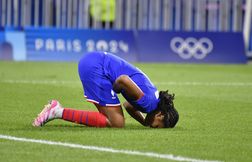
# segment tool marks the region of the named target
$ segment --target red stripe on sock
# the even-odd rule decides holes
[[[65,108],[63,112],[63,114],[62,118],[67,121],[74,122],[79,124],[83,124],[88,126],[99,127],[106,127],[107,125],[107,117],[102,114],[98,112],[89,111],[77,110],[66,108]]]

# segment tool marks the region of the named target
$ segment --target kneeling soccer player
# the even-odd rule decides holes
[[[67,108],[63,108],[58,101],[53,100],[47,105],[33,122],[33,126],[41,126],[54,119],[61,119],[89,126],[98,127],[116,127],[120,128],[125,126],[124,116],[121,105],[116,93],[121,93],[126,100],[126,101],[123,105],[130,115],[144,126],[149,126],[153,128],[173,128],[176,124],[179,118],[179,115],[173,105],[174,94],[169,94],[168,91],[162,91],[158,92],[156,88],[142,71],[125,61],[115,55],[104,52],[92,52],[84,55],[80,61],[78,66],[79,74],[84,90],[84,95],[88,101],[94,103],[99,112],[78,110]],[[147,113],[145,118],[142,113]]]

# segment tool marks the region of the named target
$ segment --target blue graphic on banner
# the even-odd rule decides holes
[[[7,52],[8,50],[10,54],[11,52],[12,58],[13,60],[18,61],[24,61],[26,60],[26,56],[25,39],[25,33],[21,31],[10,30],[5,32],[5,37],[7,45]]]
[[[4,32],[2,31],[0,31],[0,43],[4,42],[5,40]]]
[[[249,51],[251,51],[252,53],[252,28],[251,26],[250,36],[250,40],[249,43],[250,41],[249,47]]]
[[[129,61],[136,61],[136,44],[134,36],[133,31],[99,30],[87,30],[65,29],[59,29],[37,28],[26,28],[25,31],[26,35],[27,57],[28,60],[35,60],[70,61],[75,61],[79,60],[82,55],[87,52],[96,51],[104,51],[111,52]]]
[[[0,32],[0,60],[11,60],[13,59],[13,55],[12,46],[9,42],[6,41],[5,36],[5,32],[1,31]]]
[[[148,62],[179,62],[218,63],[246,63],[247,59],[245,53],[244,43],[242,33],[234,33],[228,32],[224,33],[218,32],[175,32],[153,31],[139,31],[137,34],[137,44],[139,57],[139,61]]]

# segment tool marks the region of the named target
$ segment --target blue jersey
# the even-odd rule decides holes
[[[113,90],[113,85],[116,79],[121,75],[128,75],[144,93],[143,97],[136,101],[132,99],[122,92],[122,94],[126,100],[141,112],[148,113],[156,109],[159,101],[159,98],[157,88],[153,85],[149,79],[142,71],[120,58],[112,54],[105,52],[92,52],[84,55],[79,62],[79,67],[78,65],[80,79],[81,79],[84,90],[84,95],[88,101],[98,104],[102,106],[116,106],[121,105],[117,95]]]

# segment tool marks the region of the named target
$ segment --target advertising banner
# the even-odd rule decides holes
[[[87,52],[96,51],[104,51],[111,52],[129,61],[137,61],[136,52],[136,44],[134,36],[133,31],[99,30],[87,30],[65,29],[31,28],[25,28],[26,37],[27,55],[27,60],[37,60],[41,61],[45,60],[54,61],[75,61],[79,60],[81,56]]]
[[[138,31],[137,34],[137,46],[139,57],[139,61],[144,62],[168,62],[201,63],[246,63],[247,59],[245,52],[244,42],[243,38],[242,33],[220,32],[176,32],[154,31]]]
[[[151,31],[99,30],[60,29],[50,28],[25,28],[24,32],[20,31],[21,32],[0,32],[0,59],[28,60],[29,61],[78,61],[86,52],[97,51],[103,51],[110,52],[130,62],[170,62],[193,63],[246,63],[247,61],[242,33],[226,32],[178,32],[156,31]]]

